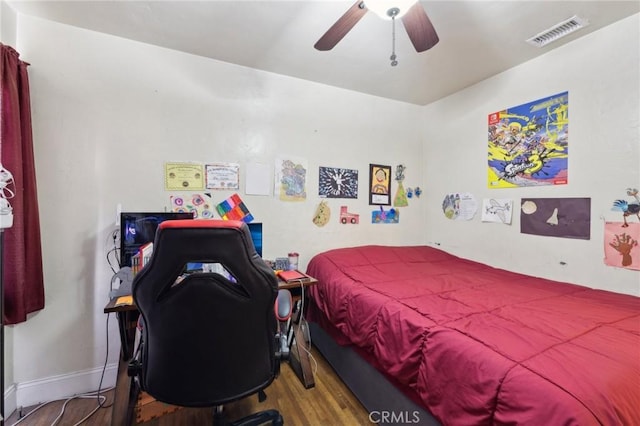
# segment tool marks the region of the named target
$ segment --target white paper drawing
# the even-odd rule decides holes
[[[482,215],[482,222],[491,222],[496,223],[511,224],[512,219],[513,201],[512,199],[497,199],[492,198],[483,200]]]

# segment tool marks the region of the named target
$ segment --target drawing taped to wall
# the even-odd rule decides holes
[[[338,198],[357,199],[358,195],[358,170],[328,167],[319,167],[319,188],[318,195],[323,198]]]
[[[401,164],[396,166],[395,175],[395,179],[397,183],[396,195],[395,195],[393,203],[394,207],[404,207],[408,206],[408,199],[410,197],[405,190],[403,184],[405,177],[404,173],[407,167]]]
[[[170,195],[171,211],[180,213],[185,212],[191,212],[196,220],[198,218],[209,219],[213,217],[213,208],[211,202],[212,199],[211,194],[207,193],[200,194],[199,192],[195,194],[185,195]]]
[[[388,210],[384,210],[384,209],[381,205],[379,209],[372,211],[372,224],[392,224],[399,223],[399,210],[392,208]]]
[[[474,217],[477,210],[477,203],[475,198],[471,193],[465,192],[461,192],[459,193],[450,193],[446,195],[443,200],[442,207],[443,212],[448,219],[455,220],[470,220]]]
[[[627,195],[634,198],[635,202],[629,202],[623,199],[614,200],[612,210],[618,211],[622,212],[623,222],[622,227],[628,227],[627,217],[636,216],[640,221],[640,198],[638,194],[639,192],[637,188],[627,188]]]
[[[216,209],[218,213],[223,220],[240,220],[249,223],[254,219],[244,202],[237,193],[233,195],[217,205]]]
[[[640,238],[640,224],[636,223],[630,224],[621,231],[621,222],[605,222],[605,236],[604,240],[605,264],[610,266],[626,268],[627,269],[640,270],[640,248],[639,244]]]
[[[318,206],[312,220],[315,225],[319,227],[325,226],[329,222],[331,213],[329,205],[325,201],[321,201]]]
[[[390,205],[391,203],[390,194],[391,176],[391,166],[380,165],[376,164],[370,164],[369,181],[369,205]]]
[[[482,222],[491,222],[496,223],[511,224],[512,218],[512,212],[513,200],[509,199],[491,199],[483,199],[482,216]]]
[[[568,91],[525,104],[489,114],[488,119],[488,188],[504,188],[568,184]]]
[[[590,240],[590,228],[591,202],[590,198],[522,198],[521,203],[521,213],[520,217],[521,233],[536,235]]]
[[[275,192],[281,201],[302,201],[306,200],[306,182],[307,164],[306,160],[289,158],[287,159],[276,159],[275,172],[276,176],[275,183]]]
[[[340,223],[343,224],[359,224],[359,214],[348,212],[348,210],[347,206],[341,206],[340,213]]]

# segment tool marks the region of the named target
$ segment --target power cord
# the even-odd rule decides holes
[[[106,321],[106,349],[105,358],[98,387],[97,393],[98,397],[100,397],[103,381],[105,375],[109,352],[109,320],[112,313],[108,313]],[[103,405],[104,400],[99,402],[99,408],[108,408],[112,406],[113,402],[109,405]]]
[[[51,424],[51,426],[55,426],[62,417],[68,403],[75,399],[80,399],[97,398],[99,401],[98,405],[86,416],[82,419],[74,424],[73,426],[79,426],[88,419],[103,406],[100,404],[107,398],[103,395],[99,395],[94,392],[88,392],[90,393],[81,394],[66,398],[46,402],[39,405],[10,426],[15,426],[21,423],[30,416],[42,408],[51,403],[61,401],[65,401],[58,416],[54,420]],[[113,387],[105,390],[106,391],[113,389]]]
[[[98,405],[86,416],[72,426],[78,426],[87,420],[101,408],[109,408],[114,404],[104,405],[107,397],[101,394],[111,390],[115,388],[113,387],[102,389],[102,385],[108,360],[109,346],[109,335],[108,333],[110,313],[108,313],[106,321],[106,354],[103,366],[100,380],[97,391],[90,392],[73,396],[68,398],[64,398],[50,401],[41,404],[22,417],[10,426],[16,426],[40,409],[51,403],[64,400],[65,401],[58,416],[54,420],[51,424],[51,426],[55,426],[63,416],[67,405],[71,400],[82,398],[96,398],[98,401]]]
[[[106,245],[111,245],[111,247],[107,249],[106,256],[106,260],[113,273],[115,273],[121,268],[120,261],[120,252],[118,240],[120,231],[119,228],[115,228],[107,238]],[[110,256],[112,254],[115,259],[115,267]]]

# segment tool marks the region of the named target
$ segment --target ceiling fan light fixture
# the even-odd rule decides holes
[[[381,18],[386,20],[390,20],[393,18],[399,18],[406,14],[411,7],[418,1],[416,0],[366,0],[364,3],[367,9],[373,12]]]

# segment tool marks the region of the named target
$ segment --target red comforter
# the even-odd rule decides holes
[[[310,319],[320,311],[351,343],[369,355],[375,366],[397,382],[444,424],[458,425],[511,424],[542,425],[640,425],[640,298],[517,274],[460,258],[430,247],[401,247],[365,246],[330,251],[314,256],[306,272],[320,281],[310,288],[313,309],[309,313]]]

